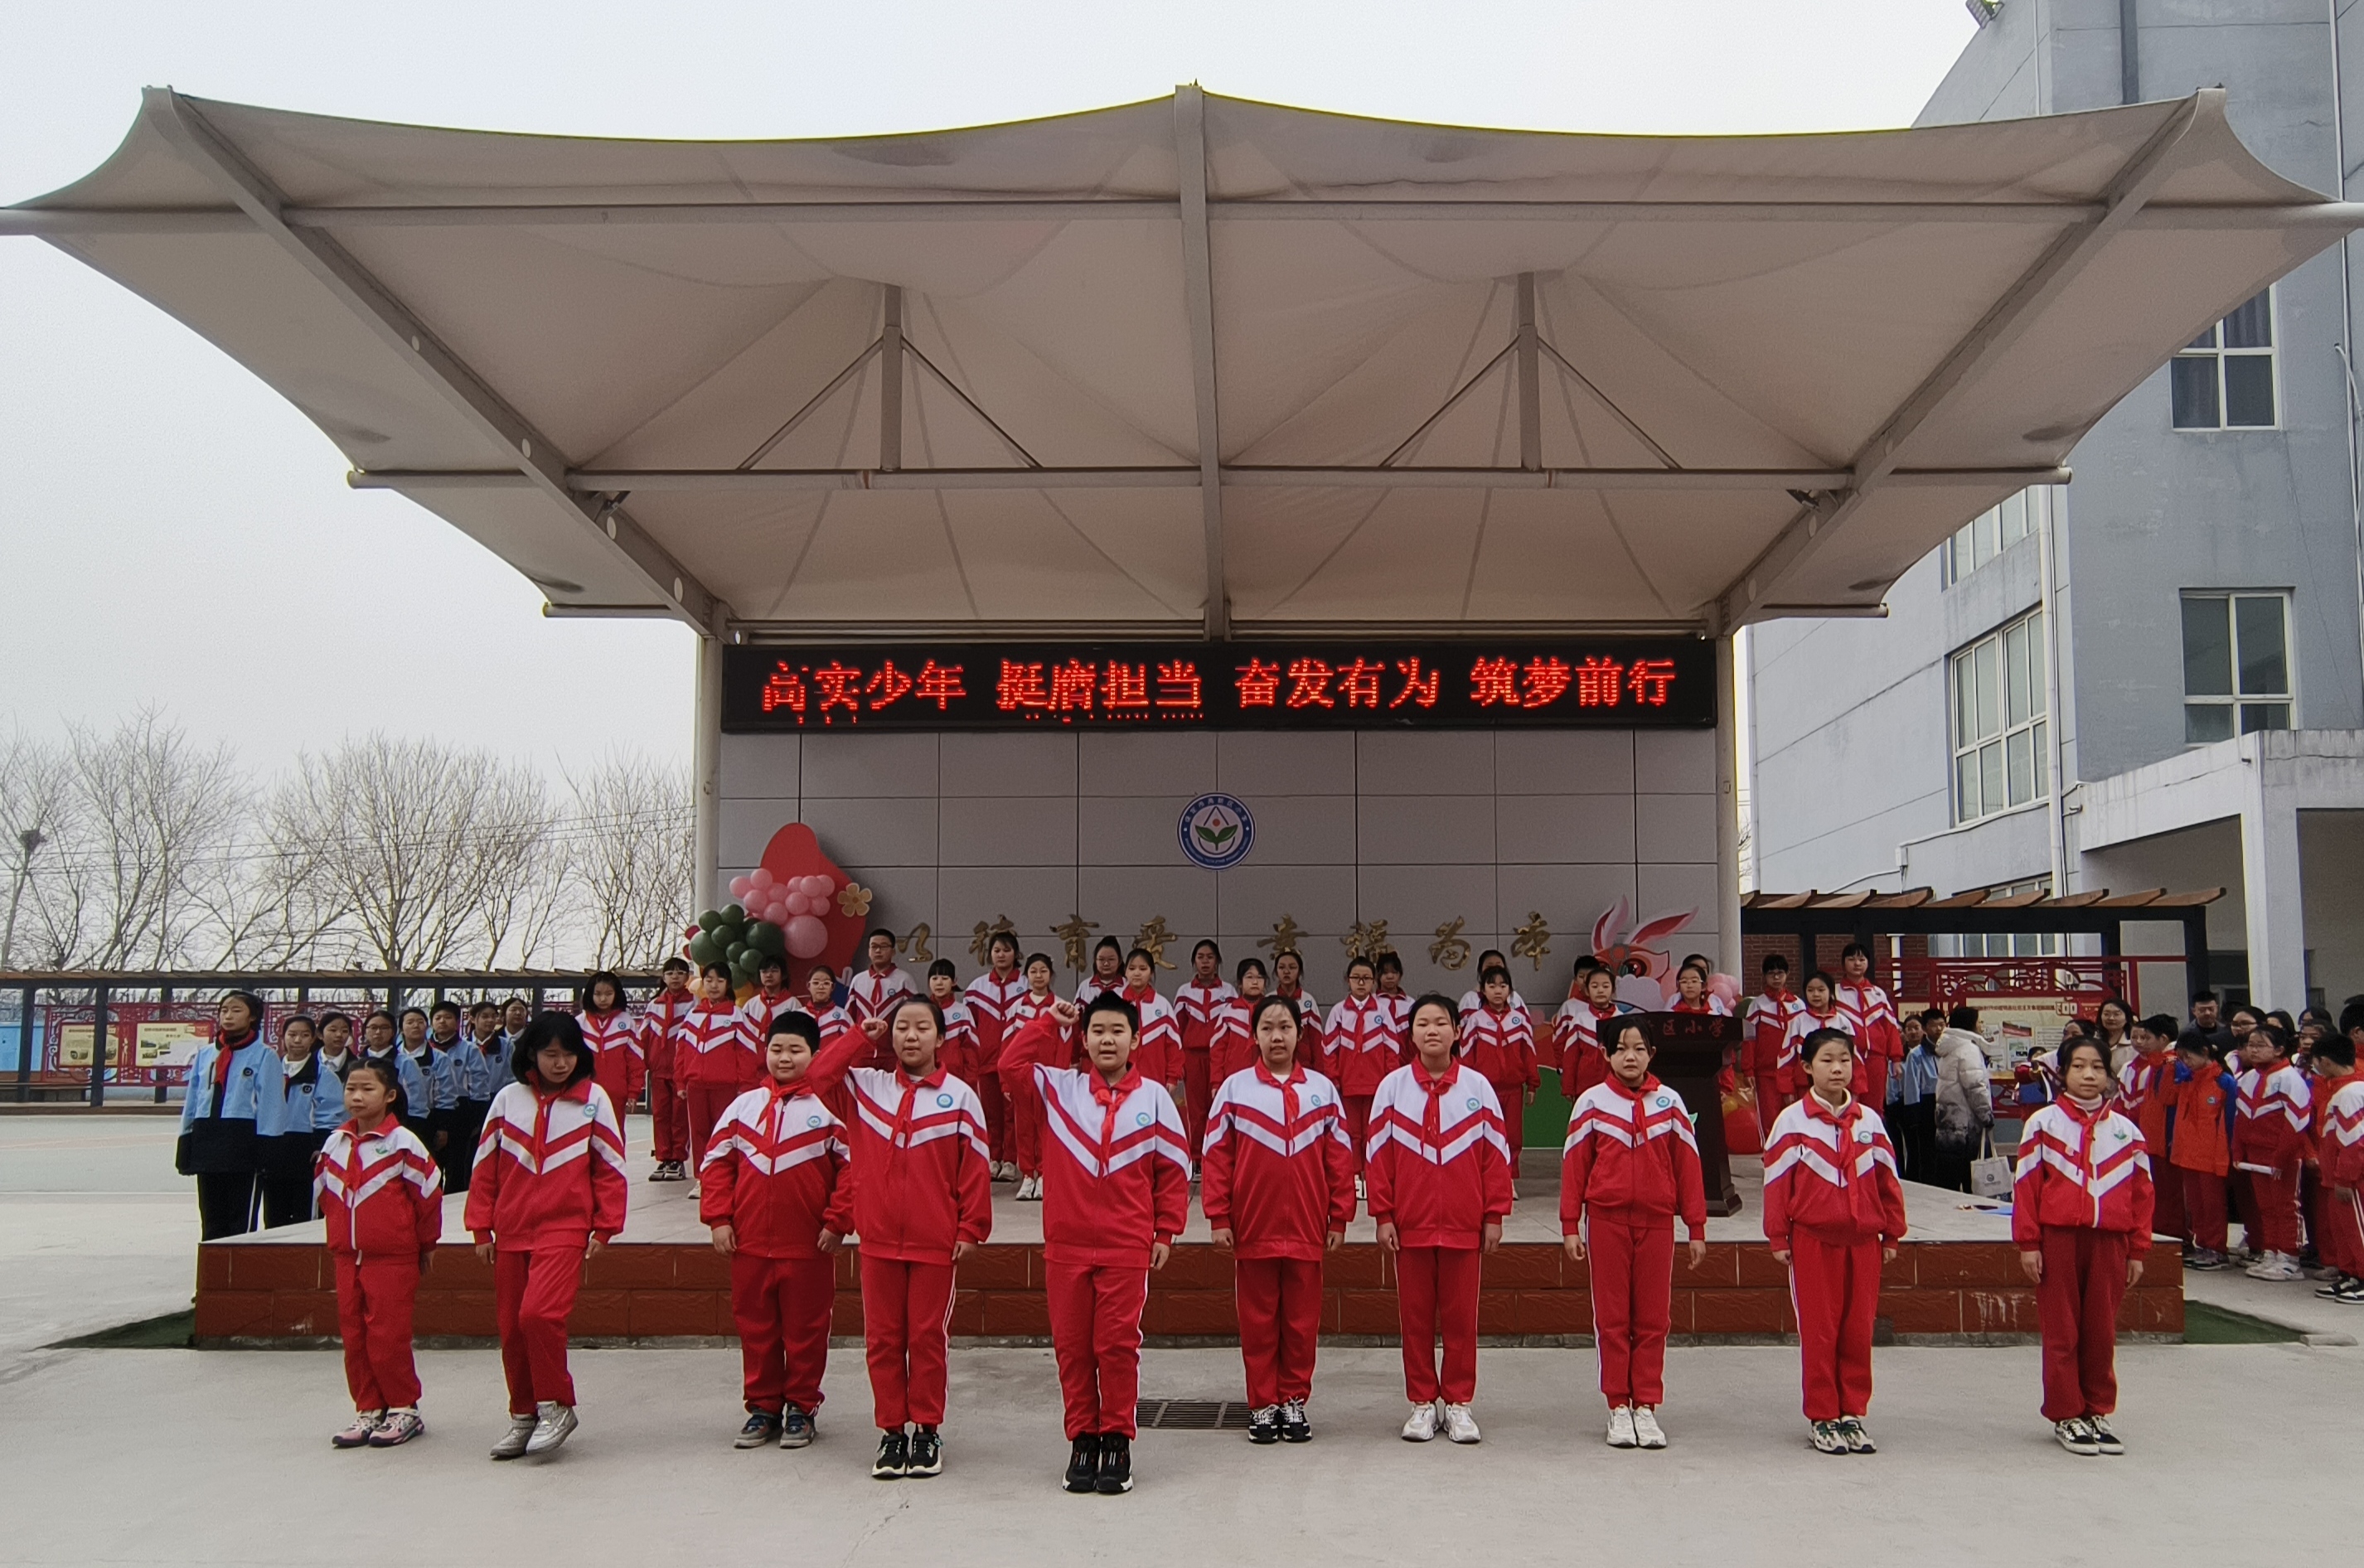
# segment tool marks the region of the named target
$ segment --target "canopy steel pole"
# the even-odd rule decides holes
[[[719,762],[724,648],[719,639],[703,635],[697,641],[694,710],[693,911],[718,906],[719,836]]]
[[[1516,292],[1516,367],[1519,406],[1520,465],[1524,472],[1541,472],[1539,348],[1535,319],[1535,280],[1533,272],[1518,273]]]
[[[1211,270],[1203,92],[1194,83],[1176,89],[1176,138],[1179,186],[1185,312],[1190,340],[1204,538],[1205,576],[1204,634],[1210,640],[1226,639],[1231,632],[1225,558],[1220,418],[1211,292]]]
[[[892,473],[902,468],[904,370],[904,339],[902,321],[902,290],[899,285],[888,284],[884,287],[884,322],[881,339],[880,368],[881,372],[879,471]]]
[[[105,1079],[108,1049],[110,986],[101,985],[95,988],[91,1070],[88,1102],[93,1108],[103,1107],[105,1101]]]
[[[20,1018],[19,1057],[17,1073],[17,1100],[21,1104],[29,1102],[31,1092],[32,1062],[37,1044],[34,1030],[34,1019],[38,991],[36,986],[28,984],[20,991]]]

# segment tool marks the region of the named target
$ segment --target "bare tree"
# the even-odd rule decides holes
[[[72,772],[61,750],[13,729],[0,747],[0,828],[6,836],[0,848],[9,862],[5,931],[0,931],[0,968],[11,968],[17,956],[17,935],[29,892],[37,925],[43,889],[35,882],[36,871],[46,876],[50,864],[61,855],[61,827],[69,808]]]
[[[688,771],[634,755],[612,753],[570,782],[577,808],[570,828],[584,917],[590,928],[595,962],[617,967],[653,965],[675,947],[675,934],[688,917],[694,884],[694,815]]]

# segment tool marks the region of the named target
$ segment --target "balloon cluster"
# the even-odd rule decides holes
[[[775,940],[784,944],[786,952],[801,961],[820,957],[828,945],[829,935],[825,921],[838,886],[832,877],[820,873],[778,879],[769,869],[760,868],[730,881],[730,890],[757,917],[756,931],[770,927]]]
[[[719,963],[728,967],[739,986],[753,985],[764,961],[780,958],[784,951],[783,934],[777,925],[754,917],[741,904],[733,903],[724,909],[704,911],[687,945],[688,957],[701,967]]]

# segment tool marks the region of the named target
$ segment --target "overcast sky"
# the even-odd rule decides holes
[[[0,95],[0,203],[66,184],[104,160],[132,122],[142,85],[315,113],[508,130],[662,137],[798,137],[898,131],[1022,117],[1152,97],[1193,79],[1214,92],[1374,116],[1530,128],[1666,133],[1825,130],[1908,124],[1973,29],[1960,0],[1444,0],[949,3],[945,0],[742,4],[590,0],[339,5],[28,0],[8,8],[8,93]],[[281,398],[181,326],[38,240],[0,238],[0,718],[42,733],[158,704],[203,739],[231,739],[258,767],[370,728],[501,747],[556,766],[617,744],[685,757],[689,745],[691,636],[669,623],[544,621],[539,592],[475,543],[396,496],[347,491],[341,454]]]

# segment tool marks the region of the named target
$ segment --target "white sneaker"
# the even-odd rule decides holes
[[[1667,1435],[1656,1420],[1653,1407],[1638,1407],[1632,1411],[1632,1424],[1639,1447],[1645,1450],[1662,1450],[1667,1446]]]
[[[524,1450],[527,1455],[540,1455],[553,1451],[564,1443],[579,1424],[574,1408],[545,1400],[538,1407],[538,1419]]]
[[[2269,1282],[2288,1282],[2303,1279],[2303,1273],[2293,1258],[2279,1252],[2269,1251],[2259,1262],[2249,1266],[2245,1272],[2248,1277]]]
[[[1448,1404],[1444,1406],[1444,1418],[1445,1434],[1451,1441],[1459,1444],[1476,1444],[1481,1441],[1481,1433],[1471,1413],[1470,1407],[1465,1404]]]
[[[1004,1161],[998,1163],[993,1167],[993,1180],[1015,1183],[1019,1178],[1019,1171],[1014,1162]]]
[[[509,1429],[491,1450],[491,1457],[497,1461],[512,1460],[522,1456],[537,1429],[539,1419],[533,1415],[511,1415]]]
[[[1021,1177],[1015,1197],[1020,1201],[1038,1201],[1040,1197],[1040,1174]]]
[[[1355,1196],[1358,1201],[1366,1200],[1367,1196],[1367,1191],[1366,1182],[1361,1175],[1355,1177]]]
[[[1410,1414],[1401,1429],[1400,1435],[1405,1441],[1425,1442],[1433,1440],[1437,1434],[1439,1421],[1437,1406],[1433,1402],[1412,1404]]]
[[[1638,1442],[1633,1407],[1621,1406],[1612,1409],[1609,1416],[1606,1438],[1607,1446],[1619,1449],[1634,1449]]]

